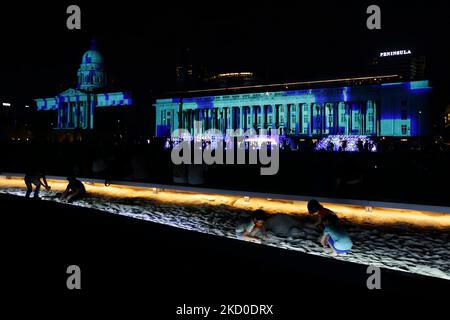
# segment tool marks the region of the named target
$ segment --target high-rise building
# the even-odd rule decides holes
[[[426,58],[409,49],[404,50],[386,51],[379,52],[376,57],[373,58],[369,65],[370,73],[374,74],[393,75],[399,75],[403,81],[422,80],[426,79]]]

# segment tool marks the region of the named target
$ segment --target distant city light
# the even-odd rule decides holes
[[[29,105],[25,105],[25,108],[29,108]]]
[[[249,77],[253,76],[253,73],[251,72],[236,72],[232,73],[225,73],[219,74],[214,78],[219,78],[236,77]]]
[[[3,102],[2,105],[5,106],[11,106],[11,104],[6,102]]]

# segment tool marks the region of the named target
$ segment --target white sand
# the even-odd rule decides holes
[[[408,226],[400,225],[385,227],[348,224],[348,230],[354,244],[352,252],[346,255],[332,258],[367,265],[371,265],[450,280],[450,230],[419,229]],[[187,205],[183,206],[146,200],[105,198],[89,197],[74,204],[74,205],[96,209],[106,212],[122,215],[189,230],[232,238],[236,238],[235,227],[238,220],[249,213],[225,206],[215,206],[205,205],[197,206]],[[329,251],[323,249],[317,240],[320,235],[319,229],[312,228],[301,220],[303,228],[297,233],[295,238],[278,237],[271,234],[269,239],[264,244],[314,255],[330,257]],[[0,189],[0,193],[24,196],[24,190],[13,188]],[[58,201],[52,192],[41,191],[41,195],[47,200]]]

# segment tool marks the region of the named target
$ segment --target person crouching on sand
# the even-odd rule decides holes
[[[238,224],[236,228],[236,234],[238,238],[254,242],[261,243],[261,239],[265,239],[267,236],[266,234],[265,223],[267,219],[267,214],[262,210],[257,210],[253,212],[250,219],[241,220]]]
[[[61,199],[66,201],[69,203],[79,200],[85,196],[86,194],[86,190],[82,182],[77,179],[73,176],[70,176],[66,179],[68,180],[68,184],[66,189],[61,196]]]
[[[320,242],[324,248],[329,247],[332,249],[332,255],[335,256],[344,254],[349,253],[353,245],[353,244],[346,230],[340,225],[339,218],[335,215],[326,215],[322,220],[324,228],[323,234],[321,238],[320,237]]]

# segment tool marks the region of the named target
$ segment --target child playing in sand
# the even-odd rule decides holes
[[[317,222],[313,224],[313,226],[317,226],[322,224],[323,219],[329,216],[333,216],[337,217],[335,213],[332,211],[322,206],[318,201],[313,199],[308,202],[307,207],[309,214],[317,214],[318,218]]]
[[[339,218],[335,215],[326,215],[322,220],[324,227],[323,235],[320,239],[320,242],[325,249],[328,245],[332,250],[332,255],[335,256],[348,253],[351,249],[353,244],[348,234],[344,228],[339,224]]]
[[[236,228],[236,234],[238,238],[243,239],[254,242],[261,243],[261,238],[266,238],[266,231],[264,226],[267,216],[265,212],[261,210],[257,210],[253,212],[250,219],[243,220],[239,222]]]

